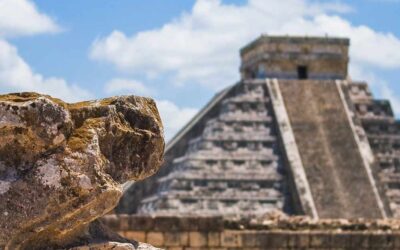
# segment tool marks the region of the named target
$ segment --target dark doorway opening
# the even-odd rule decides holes
[[[307,66],[299,66],[297,67],[298,79],[302,80],[300,79],[307,79],[308,77],[308,75]]]

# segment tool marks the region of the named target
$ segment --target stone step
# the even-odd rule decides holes
[[[379,201],[375,195],[374,187],[369,177],[349,120],[346,110],[335,81],[279,81],[279,85],[297,144],[319,217],[326,218],[354,218],[358,217],[377,218],[382,217]]]

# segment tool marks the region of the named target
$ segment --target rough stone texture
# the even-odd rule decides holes
[[[77,244],[76,239],[91,238],[88,223],[103,215],[114,208],[122,194],[121,184],[131,180],[141,180],[156,172],[161,164],[164,149],[163,128],[155,103],[150,99],[132,96],[117,97],[100,100],[69,104],[47,96],[34,93],[15,93],[17,94],[0,95],[0,245],[6,245],[6,249],[39,249]]]
[[[282,36],[261,36],[241,50],[241,58],[242,62],[240,70],[243,79],[256,78],[261,78],[298,79],[298,66],[307,66],[307,78],[312,79],[325,80],[346,79],[348,70],[347,67],[349,59],[348,52],[349,40],[344,38],[304,37]]]
[[[282,146],[286,153],[287,163],[290,167],[295,188],[298,198],[298,205],[303,213],[311,216],[315,219],[318,215],[314,200],[312,196],[310,187],[307,178],[305,170],[295,138],[289,117],[288,112],[287,112],[282,94],[280,90],[278,81],[267,79],[266,82],[274,110],[276,122],[278,124],[280,137],[282,142]]]
[[[280,80],[279,84],[297,143],[319,216],[323,218],[382,218],[377,199],[374,195],[372,183],[369,181],[363,161],[344,108],[345,107],[340,98],[337,86],[334,81],[319,81],[311,80],[298,82]]]
[[[86,246],[76,247],[71,248],[70,250],[156,250],[159,248],[155,248],[150,245],[142,243],[140,243],[136,246],[133,245],[129,243],[109,242],[105,242],[107,243],[96,243],[90,244]]]
[[[362,82],[346,82],[343,86],[344,90],[348,93],[348,103],[357,121],[358,134],[361,139],[368,141],[372,149],[375,159],[375,163],[374,174],[382,197],[386,197],[388,202],[387,210],[391,213],[393,217],[400,218],[400,150],[400,122],[396,120],[389,101],[385,100],[378,100],[374,99],[370,90],[367,84]]]
[[[290,214],[305,214],[315,217],[369,217],[400,216],[400,150],[399,123],[395,120],[389,102],[374,100],[364,84],[347,81],[348,47],[349,39],[325,37],[280,37],[262,36],[241,50],[242,63],[241,68],[242,80],[218,93],[170,142],[166,147],[164,167],[153,177],[133,185],[125,194],[120,206],[115,210],[119,213],[224,215],[233,214],[240,216],[277,210]],[[280,86],[287,87],[285,105],[291,106],[280,109],[272,103],[274,95],[265,87],[267,82],[276,82]],[[301,88],[303,81],[297,71],[300,66],[307,68],[307,81],[315,81],[315,88]],[[294,147],[289,147],[283,131],[297,122],[297,137],[289,142]],[[292,114],[286,126],[278,120],[280,111],[288,109]],[[307,177],[300,176],[295,166],[307,167]],[[346,81],[348,85],[338,96],[337,84]],[[302,149],[301,157],[294,158],[290,148]],[[319,214],[309,211],[318,210],[307,204],[318,203]],[[342,100],[347,96],[348,105]],[[349,115],[349,109],[355,114]],[[299,130],[309,130],[303,133]]]
[[[138,230],[136,225],[141,225],[141,233],[147,236],[156,234],[164,236],[164,242],[159,247],[169,250],[218,250],[247,249],[255,250],[276,249],[283,250],[313,249],[326,250],[352,249],[363,250],[369,249],[378,250],[400,249],[400,224],[398,220],[392,219],[356,219],[352,220],[340,219],[322,219],[318,220],[300,216],[290,217],[275,213],[258,217],[242,218],[237,220],[219,217],[200,217],[196,216],[188,217],[182,216],[158,217],[138,215],[108,215],[101,220],[123,235],[128,235],[133,230]],[[147,242],[151,244],[160,243],[158,239],[147,237]],[[128,219],[133,226],[128,227],[122,222]],[[169,228],[163,225],[175,225]],[[174,240],[167,240],[169,238]]]
[[[134,250],[135,248],[132,244],[126,243],[110,242],[106,242],[108,243],[98,243],[90,244],[86,246],[76,247],[71,248],[70,250],[88,250],[92,249],[105,250],[112,250],[110,249],[117,250]]]
[[[142,200],[138,213],[149,214],[199,214],[203,215],[218,214],[230,215],[245,214],[261,214],[268,211],[283,210],[288,212],[290,200],[287,194],[286,172],[283,166],[283,155],[278,147],[278,137],[275,125],[271,121],[273,120],[270,100],[267,93],[265,82],[261,81],[255,81],[235,86],[230,96],[225,98],[220,105],[220,112],[216,117],[210,118],[204,128],[202,134],[190,140],[185,154],[173,160],[172,172],[158,179],[158,189],[155,194]]]

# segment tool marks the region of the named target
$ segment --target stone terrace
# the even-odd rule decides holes
[[[228,219],[221,217],[159,217],[128,215],[108,215],[102,219],[105,224],[125,237],[147,242],[156,246],[171,250],[219,250],[250,249],[254,250],[263,249],[356,249],[364,250],[369,249],[400,249],[400,223],[396,220],[346,220],[342,219],[332,220],[328,219],[320,220],[313,220],[306,217],[271,217],[263,219]]]

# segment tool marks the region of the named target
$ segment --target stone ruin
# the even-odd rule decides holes
[[[400,216],[400,127],[387,100],[374,100],[366,82],[353,82],[347,73],[349,40],[341,38],[289,37],[262,36],[241,50],[241,80],[217,94],[166,146],[164,164],[162,159],[164,148],[162,125],[154,101],[138,97],[118,97],[96,101],[68,104],[54,98],[33,93],[0,95],[0,245],[0,249],[155,249],[141,241],[172,250],[285,249],[400,249],[400,222],[389,218]],[[110,213],[122,195],[122,184],[132,181],[114,214]],[[156,172],[162,163],[162,168],[152,177],[145,179]],[[268,218],[276,213],[279,218]],[[108,226],[120,234],[112,233]]]
[[[365,82],[353,82],[348,74],[348,50],[350,41],[344,38],[316,37],[262,36],[240,50],[242,62],[240,69],[242,80],[218,93],[166,146],[164,165],[158,173],[142,182],[135,183],[128,189],[116,210],[117,214],[134,214],[146,216],[245,216],[260,215],[270,212],[279,211],[289,215],[305,215],[314,218],[383,218],[400,216],[400,127],[388,101],[374,99]]]
[[[74,249],[78,250],[89,249],[155,249],[148,245],[125,239],[109,230],[96,220],[114,208],[122,195],[122,184],[128,181],[141,180],[155,173],[162,163],[164,148],[163,127],[155,103],[151,99],[133,96],[126,96],[69,104],[49,96],[32,93],[14,93],[16,94],[0,95],[0,249],[12,250],[19,249]]]
[[[164,249],[173,250],[396,250],[400,249],[400,224],[397,220],[387,219],[313,219],[302,216],[293,216],[287,217],[280,214],[270,214],[266,216],[235,219],[224,218],[223,216],[161,216],[114,214],[103,217],[102,221],[112,229],[128,238],[132,237]]]

